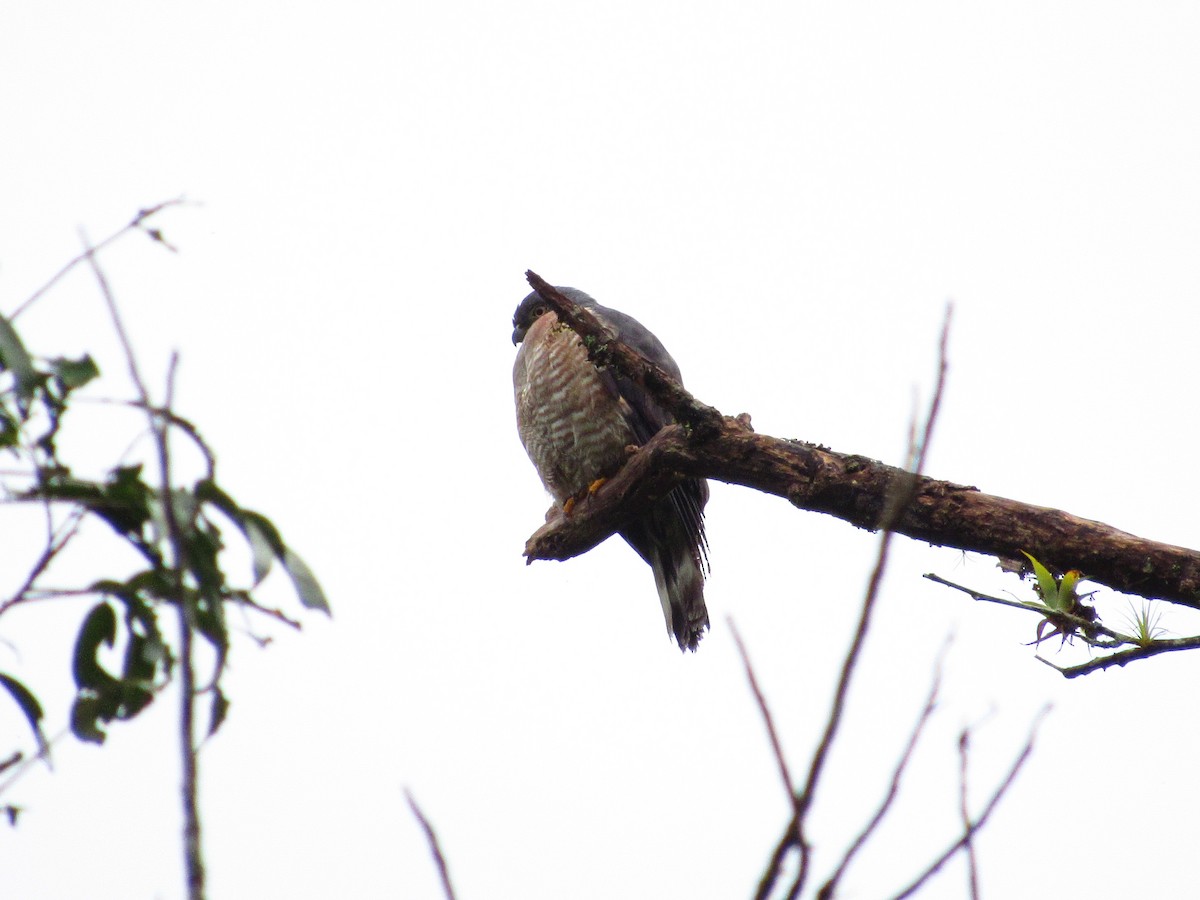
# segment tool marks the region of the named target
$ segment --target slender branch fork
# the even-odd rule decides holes
[[[938,369],[934,392],[920,438],[909,435],[909,478],[896,481],[895,491],[886,504],[879,550],[862,605],[858,622],[843,664],[826,724],[817,748],[813,755],[805,784],[795,796],[795,814],[760,884],[756,897],[764,900],[770,893],[779,875],[779,867],[790,845],[797,847],[800,855],[799,869],[786,896],[790,899],[800,895],[811,873],[812,851],[807,835],[807,818],[834,741],[841,725],[851,682],[863,649],[886,569],[894,523],[900,519],[911,500],[929,446],[944,390],[947,368],[946,354],[952,309],[948,306],[939,343]]]
[[[1125,648],[1074,666],[1059,666],[1040,656],[1036,658],[1069,679],[1165,653],[1200,648],[1200,635],[1181,638],[1140,638],[1113,630],[1100,623],[1055,610],[1054,616],[1078,629],[1077,635],[1089,645],[1103,649]],[[1037,604],[1012,600],[983,593],[951,581],[933,573],[925,573],[926,579],[964,593],[979,602],[989,602],[1043,615],[1047,613],[1046,608]],[[1105,641],[1088,636],[1089,631],[1104,636]]]
[[[93,246],[85,244],[85,249],[79,254],[68,262],[43,285],[26,299],[10,314],[9,319],[13,321],[79,264],[93,260],[96,254],[129,232],[135,230],[141,230],[154,240],[162,244],[172,251],[176,250],[163,237],[162,233],[156,229],[146,227],[145,222],[166,208],[181,205],[187,202],[183,197],[178,197],[138,211],[131,221]]]
[[[798,813],[800,808],[796,790],[782,748],[780,740],[764,696],[760,688],[744,643],[731,617],[726,618],[727,623],[744,666],[749,684],[764,721],[785,790],[793,802],[793,813]]]
[[[987,823],[1000,801],[1004,797],[1015,782],[1016,778],[1032,754],[1036,733],[1041,721],[1051,708],[1047,706],[1041,712],[1036,719],[1025,744],[1004,778],[994,791],[981,813],[969,822],[962,835],[955,841],[905,888],[894,896],[893,900],[902,900],[912,896],[950,860],[957,853],[964,848]]]
[[[948,640],[935,664],[933,680],[925,703],[894,768],[889,786],[875,812],[847,849],[831,875],[817,892],[817,900],[832,900],[842,879],[853,860],[868,840],[875,832],[892,807],[898,795],[902,780],[910,761],[914,756],[917,744],[936,708],[941,682],[944,658],[949,645]]]
[[[171,552],[171,567],[174,593],[178,603],[179,629],[180,703],[179,738],[182,776],[181,791],[184,825],[184,867],[189,900],[203,900],[205,893],[205,873],[202,850],[201,825],[198,804],[198,763],[195,736],[195,707],[196,679],[193,654],[194,612],[188,599],[184,581],[185,556],[183,526],[179,520],[173,499],[169,434],[173,418],[159,414],[138,365],[135,354],[110,287],[96,257],[97,249],[84,238],[85,251],[81,254],[94,273],[124,354],[141,406],[146,410],[155,445],[159,467],[162,506]],[[172,354],[167,374],[166,397],[160,409],[169,410],[173,402],[174,378],[178,360],[177,354]],[[142,211],[126,229],[140,227],[145,218],[167,203],[148,211]],[[149,232],[157,240],[162,241],[161,233]]]

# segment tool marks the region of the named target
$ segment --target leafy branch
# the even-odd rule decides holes
[[[267,517],[238,503],[218,480],[216,456],[195,425],[172,410],[177,357],[172,355],[161,403],[153,400],[97,254],[122,236],[137,231],[174,251],[151,219],[180,199],[139,211],[127,225],[94,246],[89,245],[8,317],[0,316],[0,451],[12,464],[0,473],[0,490],[8,504],[37,504],[45,511],[45,542],[16,592],[0,602],[0,617],[16,606],[58,597],[92,599],[78,626],[71,669],[77,691],[69,713],[70,732],[80,741],[101,744],[113,722],[132,720],[177,678],[180,692],[179,733],[188,897],[197,900],[205,895],[198,800],[197,701],[208,694],[209,711],[205,739],[218,731],[230,707],[221,683],[231,641],[226,611],[232,604],[298,628],[299,622],[258,602],[254,594],[277,563],[290,578],[301,606],[329,614],[329,605],[316,578]],[[57,442],[78,393],[95,385],[101,371],[90,354],[77,359],[35,357],[27,349],[13,321],[70,270],[85,263],[95,277],[137,395],[119,404],[142,412],[154,449],[148,460],[119,460],[96,478],[80,474],[78,463],[63,457]],[[101,521],[118,544],[133,550],[133,574],[104,574],[66,588],[45,583],[90,518]],[[44,707],[30,687],[9,672],[0,672],[0,684],[28,721],[37,749],[34,759],[48,756]],[[176,435],[198,449],[204,465],[199,477],[184,480],[177,472],[171,448]],[[224,555],[232,538],[244,544],[252,560],[249,582],[229,576]],[[213,670],[201,683],[196,671],[196,642],[209,647]],[[0,794],[11,786],[28,761],[18,750],[12,778],[0,786]],[[176,638],[168,639],[163,616],[175,618]],[[121,658],[115,666],[108,662],[119,649]]]
[[[1036,579],[1034,590],[1039,600],[1017,600],[991,595],[951,581],[933,573],[924,574],[926,579],[966,594],[976,601],[992,603],[1042,615],[1033,645],[1038,646],[1049,637],[1060,636],[1063,644],[1078,639],[1089,648],[1112,652],[1077,665],[1059,666],[1040,656],[1036,658],[1069,679],[1166,653],[1200,648],[1200,636],[1177,638],[1160,637],[1165,632],[1157,623],[1160,615],[1147,600],[1131,617],[1132,633],[1118,631],[1103,624],[1096,609],[1084,601],[1089,595],[1079,595],[1075,590],[1080,581],[1087,580],[1074,569],[1057,578],[1043,565],[1031,556],[1032,572]],[[1050,633],[1042,634],[1047,624],[1054,627]]]

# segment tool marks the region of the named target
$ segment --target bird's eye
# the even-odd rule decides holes
[[[533,312],[533,316],[535,319],[543,315],[547,310],[546,306],[543,305],[539,305],[534,308]]]

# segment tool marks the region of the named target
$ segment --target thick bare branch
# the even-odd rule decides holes
[[[886,517],[888,500],[908,481],[914,493],[892,530],[913,539],[1007,559],[1019,559],[1025,550],[1053,568],[1082,570],[1089,580],[1123,592],[1200,609],[1200,552],[1141,538],[1105,524],[1062,511],[983,493],[978,488],[925,477],[858,455],[839,453],[819,445],[754,433],[746,416],[720,418],[714,431],[670,425],[631,455],[628,463],[585,503],[577,504],[569,518],[558,514],[532,535],[525,547],[526,559],[569,559],[596,546],[686,477],[702,477],[739,485],[784,498],[799,508],[829,514],[865,530],[878,531]],[[609,340],[604,353],[611,359],[639,356],[617,340]],[[645,387],[662,400],[655,381],[647,378]]]

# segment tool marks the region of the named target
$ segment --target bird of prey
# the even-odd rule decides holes
[[[522,300],[513,317],[513,344],[520,344],[513,371],[517,423],[520,438],[546,489],[567,513],[623,465],[629,445],[642,446],[673,419],[645,390],[611,369],[600,370],[590,361],[580,339],[535,292]],[[667,627],[681,649],[695,650],[709,623],[703,592],[708,555],[702,514],[710,492],[704,479],[688,479],[621,531],[621,537],[652,567]],[[586,306],[613,328],[620,339],[680,381],[679,367],[654,335],[630,316],[602,306],[581,290],[560,286],[559,291],[580,305]]]

